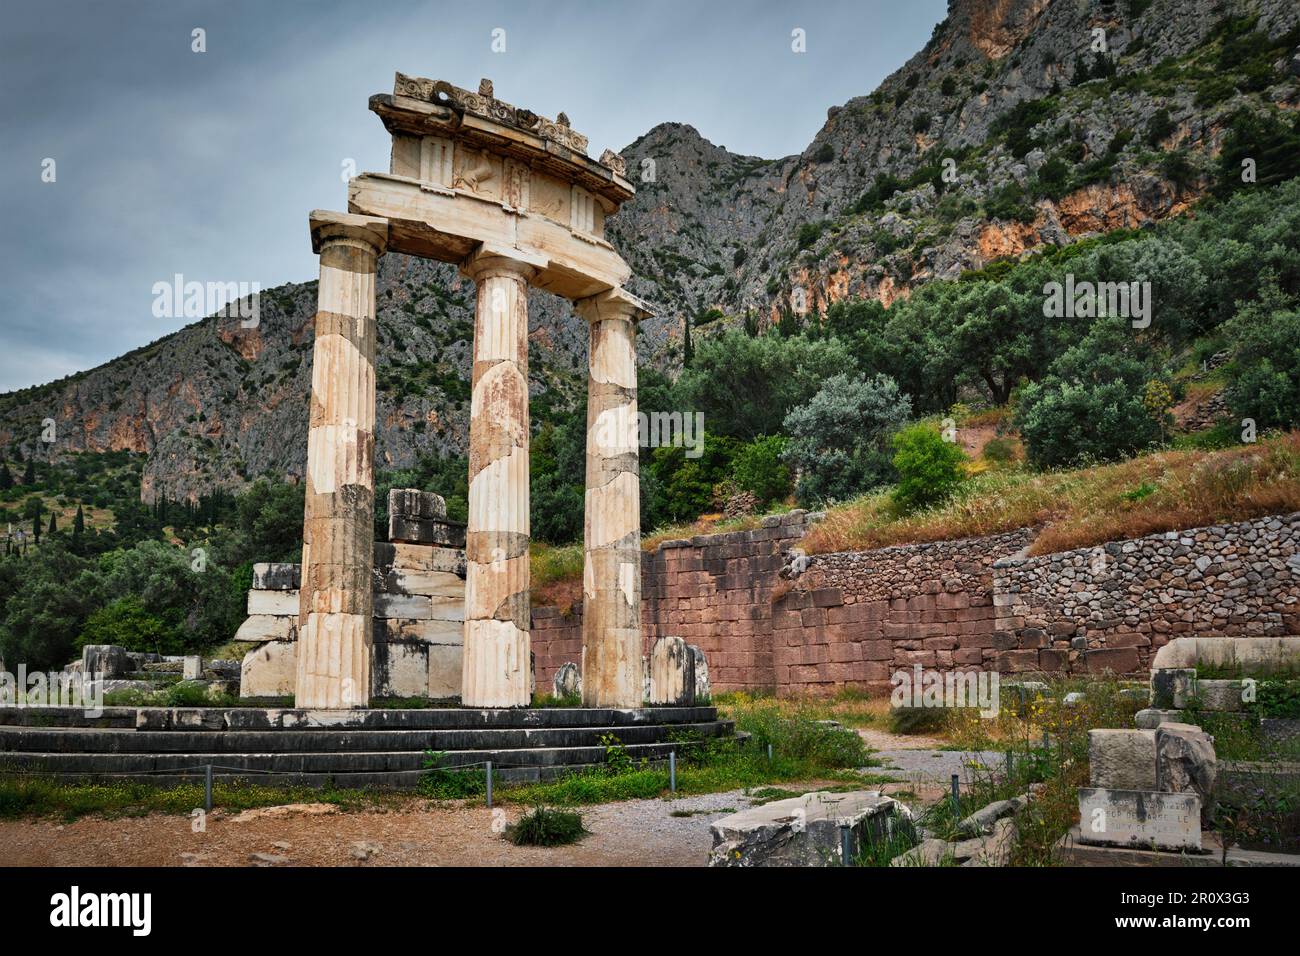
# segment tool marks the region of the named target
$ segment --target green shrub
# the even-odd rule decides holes
[[[530,811],[513,824],[506,827],[505,836],[512,843],[518,846],[551,846],[568,845],[578,841],[590,832],[585,828],[581,814],[574,811],[556,809],[540,806]]]
[[[1253,419],[1258,427],[1290,427],[1300,421],[1300,310],[1295,301],[1273,289],[1266,290],[1260,299],[1244,306],[1225,327],[1235,346],[1233,361],[1228,368],[1229,380],[1226,397],[1236,417]]]
[[[91,614],[76,643],[78,648],[88,645],[112,644],[122,646],[128,650],[166,654],[178,654],[184,651],[184,642],[178,627],[145,610],[137,597],[127,596],[118,599]]]
[[[790,437],[784,455],[785,461],[800,473],[797,495],[801,503],[816,504],[845,499],[887,481],[891,472],[886,448],[887,436],[907,419],[912,405],[893,380],[881,374],[868,381],[860,375],[837,374],[826,379],[820,391],[804,406],[793,409],[786,418],[784,428]]]
[[[967,458],[956,444],[948,441],[933,427],[921,423],[898,432],[891,441],[896,451],[892,462],[899,477],[891,498],[902,511],[909,513],[941,503],[951,497],[966,477],[962,466]]]
[[[791,480],[789,468],[782,462],[781,457],[787,447],[787,439],[783,436],[768,436],[759,438],[741,447],[732,460],[732,476],[738,487],[755,495],[761,508],[773,501],[784,499],[790,490]]]
[[[1130,456],[1161,440],[1162,425],[1144,404],[1145,387],[1152,374],[1149,363],[1133,356],[1133,335],[1118,321],[1098,320],[1082,342],[1066,351],[1053,364],[1043,381],[1027,385],[1021,393],[1017,421],[1030,461],[1041,467],[1062,467],[1086,461],[1108,461]]]

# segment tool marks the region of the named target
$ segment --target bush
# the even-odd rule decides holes
[[[1300,421],[1300,310],[1293,301],[1273,289],[1267,291],[1261,299],[1242,308],[1226,326],[1229,337],[1235,341],[1235,354],[1228,370],[1230,382],[1227,392],[1228,403],[1237,417],[1253,419],[1258,427],[1291,427]]]
[[[90,615],[82,632],[76,642],[76,646],[108,644],[123,646],[128,650],[164,654],[178,654],[184,651],[184,641],[176,624],[146,611],[135,596],[126,596],[113,601]]]
[[[1029,384],[1021,394],[1017,421],[1030,461],[1041,467],[1071,466],[1084,461],[1106,461],[1131,456],[1161,440],[1162,422],[1153,417],[1144,402],[1147,382],[1154,376],[1149,364],[1132,356],[1133,337],[1120,321],[1099,320],[1082,342],[1066,351],[1053,365],[1042,382]]]
[[[959,447],[945,439],[936,429],[924,424],[918,424],[899,432],[891,441],[896,451],[892,464],[900,477],[891,498],[906,514],[941,503],[953,494],[965,478],[962,466],[967,459]]]
[[[505,837],[516,846],[555,846],[573,844],[591,832],[585,828],[581,814],[571,811],[555,809],[540,806],[535,808],[505,829]]]
[[[878,375],[869,381],[858,375],[837,374],[827,379],[821,389],[806,405],[793,409],[785,419],[785,429],[790,437],[783,457],[800,475],[796,494],[801,503],[819,504],[833,500],[843,500],[888,480],[891,470],[886,449],[887,436],[907,419],[911,409],[910,400],[888,376]]]
[[[741,447],[732,460],[732,477],[740,489],[753,493],[762,507],[773,501],[784,499],[790,490],[791,480],[789,469],[780,459],[788,443],[784,436],[771,436],[759,438]]]

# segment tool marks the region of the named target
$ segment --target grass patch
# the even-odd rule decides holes
[[[530,811],[513,824],[507,826],[504,834],[507,840],[517,846],[556,846],[572,844],[589,834],[579,813],[572,811],[539,806]]]
[[[894,545],[988,535],[1036,525],[1042,528],[1031,549],[1034,554],[1052,553],[1161,532],[1300,511],[1300,432],[1269,435],[1255,445],[1219,450],[1169,450],[1116,463],[1074,470],[1037,473],[1022,469],[991,470],[970,478],[949,502],[910,516],[899,516],[886,491],[875,493],[834,509],[802,541],[809,554],[864,550]],[[1153,489],[1135,500],[1127,493],[1146,484]]]
[[[39,777],[1,775],[0,780],[0,818],[9,819],[28,817],[53,816],[68,821],[95,813],[110,818],[143,816],[151,813],[188,814],[204,805],[204,788],[202,782],[163,788],[151,784],[127,781],[72,783],[59,783]],[[213,807],[232,811],[296,803],[331,803],[346,809],[358,809],[400,797],[378,791],[299,787],[266,787],[240,783],[224,783],[219,780],[213,786]]]

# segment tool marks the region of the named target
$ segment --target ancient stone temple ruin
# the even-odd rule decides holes
[[[297,627],[295,695],[298,708],[366,708],[372,691],[374,600],[375,276],[379,257],[390,251],[458,264],[477,286],[472,367],[461,699],[465,706],[506,707],[530,704],[528,291],[536,287],[569,299],[590,327],[583,638],[583,701],[587,706],[638,707],[642,701],[635,323],[648,314],[645,305],[623,288],[631,270],[603,237],[605,220],[633,195],[621,157],[607,150],[597,163],[586,156],[587,141],[562,114],[553,121],[498,100],[486,79],[475,94],[447,83],[397,74],[393,93],[373,96],[369,103],[393,138],[389,173],[363,173],[350,181],[347,213],[316,211],[309,217],[313,247],[320,257],[319,301],[315,327],[303,553]]]

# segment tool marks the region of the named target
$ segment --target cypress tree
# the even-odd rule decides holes
[[[0,464],[0,490],[8,490],[14,486],[14,480],[6,461]]]

